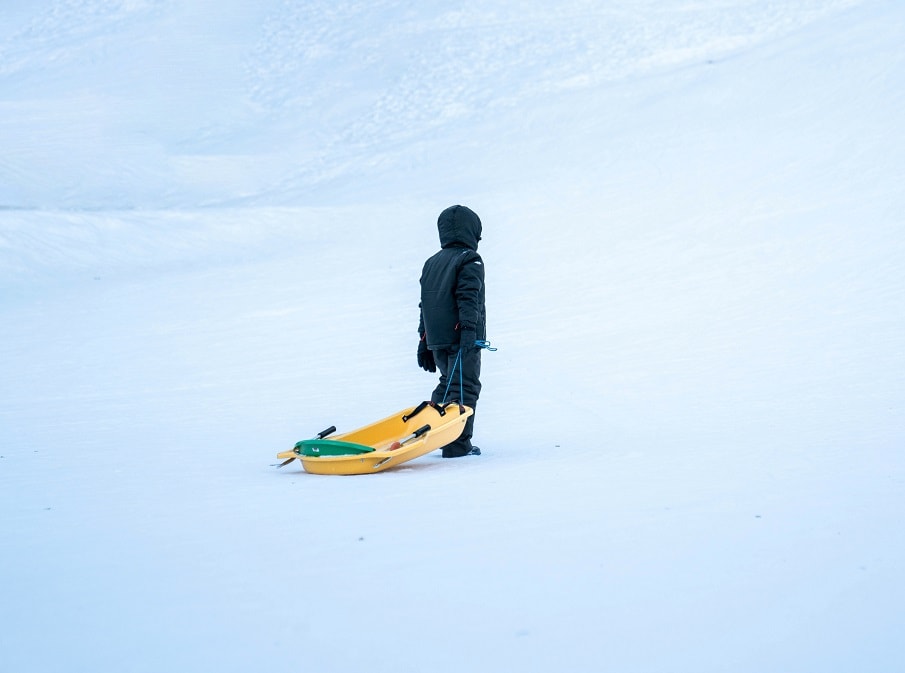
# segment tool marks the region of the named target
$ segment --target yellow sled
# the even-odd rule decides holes
[[[298,459],[308,473],[347,475],[379,472],[421,456],[452,442],[461,435],[468,417],[474,413],[471,408],[454,403],[441,407],[428,402],[423,402],[417,406],[358,429],[326,439],[336,429],[331,427],[312,439],[298,442],[293,449],[279,453],[276,458],[283,460],[281,467]]]

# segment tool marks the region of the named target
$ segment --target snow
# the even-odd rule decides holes
[[[900,120],[905,104],[905,7],[890,0],[568,2],[207,2],[60,0],[4,3],[0,10],[0,653],[1,671],[623,671],[716,672],[902,670],[905,467],[905,220],[905,141]],[[436,248],[435,216],[453,202],[469,205],[483,218],[490,338],[475,429],[483,456],[446,462],[434,453],[380,475],[341,478],[271,468],[276,453],[330,425],[350,430],[423,400],[436,382],[414,364],[420,265]]]

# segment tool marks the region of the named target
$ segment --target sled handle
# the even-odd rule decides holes
[[[431,404],[429,401],[422,401],[413,409],[411,413],[402,416],[402,421],[406,422],[424,410],[427,406]]]
[[[436,410],[441,417],[445,416],[446,412],[446,407],[432,401],[422,401],[413,409],[411,413],[402,416],[402,421],[407,422],[429,406]]]
[[[401,440],[393,442],[388,448],[388,450],[392,451],[400,448],[407,443],[422,436],[431,430],[431,425],[426,424]]]

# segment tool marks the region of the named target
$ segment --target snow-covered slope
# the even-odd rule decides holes
[[[893,2],[866,0],[504,3],[198,2],[69,0],[49,3],[6,2],[0,9],[0,537],[0,670],[623,671],[895,671],[901,667],[904,544],[897,530],[904,501],[905,247],[901,111],[905,106],[905,10]],[[331,424],[349,430],[425,398],[435,382],[413,362],[420,265],[435,249],[435,215],[459,201],[483,216],[491,340],[477,425],[482,457],[449,462],[432,455],[380,476],[342,479],[271,470],[274,454]]]
[[[556,116],[572,108],[563,105],[564,95],[588,106],[587,96],[629,80],[717,62],[860,4],[851,0],[801,0],[792,10],[764,2],[585,2],[467,2],[453,8],[438,2],[202,2],[59,0],[50,4],[4,2],[0,73],[3,79],[3,181],[0,204],[19,207],[150,207],[178,204],[293,201],[346,202],[356,194],[395,194],[401,184],[431,190],[462,173],[450,168],[449,153],[457,148],[479,154],[514,151],[519,144],[487,143],[505,130],[526,132],[536,106],[552,101]],[[561,126],[544,115],[545,133]]]

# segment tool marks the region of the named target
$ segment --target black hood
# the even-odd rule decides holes
[[[442,248],[457,247],[466,247],[477,251],[482,231],[481,221],[477,214],[465,206],[456,205],[448,208],[441,213],[438,219],[438,231]]]

